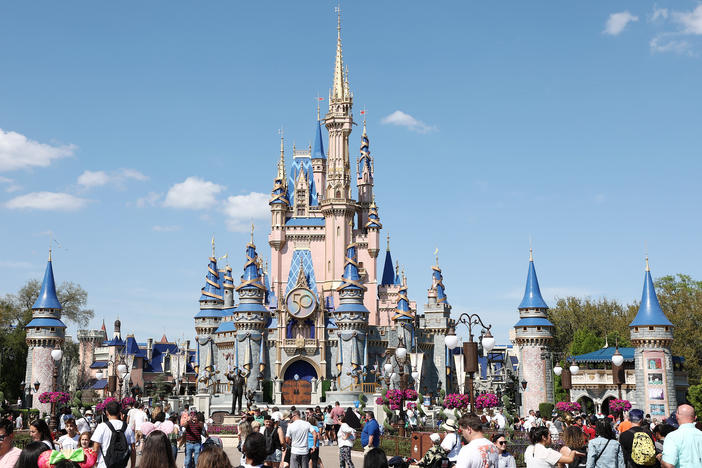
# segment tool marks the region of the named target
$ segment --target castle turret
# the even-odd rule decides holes
[[[378,316],[375,323],[382,326],[395,325],[391,318],[395,315],[395,311],[397,304],[397,295],[400,289],[401,284],[398,269],[393,263],[390,247],[390,237],[388,234],[384,263],[380,283],[378,286]]]
[[[233,297],[234,287],[232,275],[232,269],[230,265],[226,265],[223,274],[223,308],[228,309],[234,307],[234,299]]]
[[[518,307],[520,316],[520,320],[515,324],[515,344],[519,347],[520,357],[520,380],[526,380],[527,387],[523,394],[523,411],[525,415],[530,409],[537,410],[540,403],[553,400],[553,383],[549,360],[542,357],[542,352],[547,351],[553,337],[553,325],[547,318],[548,307],[541,294],[537,276],[534,265],[532,249],[530,255],[528,272],[524,296]]]
[[[27,364],[26,368],[25,381],[30,386],[39,381],[39,393],[59,390],[53,387],[53,370],[55,364],[51,356],[52,350],[60,348],[64,341],[66,325],[61,321],[61,313],[62,307],[57,296],[50,251],[48,261],[39,295],[32,308],[32,319],[26,326],[26,340],[28,347]],[[32,403],[32,407],[49,414],[51,405],[47,403],[42,403],[35,397]]]
[[[259,266],[259,260],[253,240],[253,228],[251,242],[246,245],[246,259],[240,285],[236,286],[236,290],[239,295],[239,303],[235,310],[234,320],[236,328],[236,335],[235,352],[238,357],[238,362],[247,378],[247,388],[255,391],[259,386],[259,379],[263,378],[262,370],[256,361],[261,352],[260,347],[265,346],[265,327],[269,319],[269,312],[264,303],[266,289],[263,283],[263,276]]]
[[[675,389],[673,360],[670,348],[673,338],[673,325],[663,312],[657,297],[647,258],[646,263],[642,296],[640,307],[636,316],[630,325],[630,335],[632,344],[635,348],[635,373],[636,379],[635,406],[652,415],[667,415],[674,411],[677,406],[677,398]]]
[[[437,256],[436,264],[432,266],[432,283],[427,294],[427,302],[424,307],[424,316],[419,324],[425,336],[429,336],[433,344],[432,351],[426,354],[430,360],[426,365],[426,369],[420,381],[432,391],[436,391],[440,382],[442,388],[448,391],[453,389],[452,385],[456,383],[455,368],[450,351],[445,345],[445,337],[451,325],[450,313],[451,309],[445,290],[442,273]]]
[[[357,254],[357,247],[355,243],[350,243],[346,249],[344,272],[341,279],[342,283],[337,289],[340,303],[334,312],[336,323],[339,329],[339,349],[343,350],[341,371],[337,381],[341,390],[360,390],[359,385],[363,382],[360,374],[367,365],[366,358],[367,340],[368,310],[364,305],[364,295],[367,288],[362,284],[359,269]]]
[[[364,226],[368,221],[370,205],[374,201],[373,186],[374,185],[373,176],[374,169],[369,146],[369,140],[366,129],[366,120],[364,116],[363,127],[363,133],[361,138],[360,157],[357,163],[357,178],[358,202],[360,207],[359,212],[359,226]]]
[[[314,184],[317,189],[317,196],[320,201],[323,196],[326,183],[326,156],[324,148],[323,126],[320,117],[319,102],[318,100],[317,113],[317,119],[315,127],[315,136],[314,145],[312,149],[311,159],[313,170],[314,180]]]
[[[280,150],[280,158],[277,169],[277,174],[275,179],[270,201],[272,219],[271,226],[271,232],[269,236],[269,243],[272,248],[279,251],[285,243],[285,227],[286,215],[289,208],[290,202],[288,198],[288,190],[285,166],[284,141],[283,135],[281,135]]]

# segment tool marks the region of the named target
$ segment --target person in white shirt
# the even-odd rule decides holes
[[[461,449],[461,444],[460,435],[455,420],[450,417],[440,428],[446,431],[446,435],[441,443],[441,447],[446,451],[449,461],[455,464],[458,458],[458,455]]]
[[[23,421],[21,413],[19,413],[15,421],[15,425],[16,429],[22,429],[23,427]]]
[[[142,424],[148,420],[146,413],[143,409],[143,403],[137,402],[134,408],[128,412],[127,422],[133,432],[136,436],[136,445],[139,446],[143,435],[141,429]]]
[[[299,410],[292,411],[292,422],[288,425],[286,433],[286,443],[290,446],[291,454],[290,468],[308,468],[309,460],[309,452],[312,450],[317,450],[317,433],[308,422],[301,419]],[[313,434],[313,447],[308,449],[308,434]]]
[[[88,409],[84,414],[84,416],[76,421],[77,429],[79,433],[87,432],[91,432],[97,426],[94,423],[92,410]]]
[[[498,431],[500,432],[504,431],[504,429],[506,425],[506,419],[502,413],[502,410],[498,409],[494,417],[494,419],[496,423]]]
[[[65,423],[67,433],[58,438],[58,444],[61,450],[76,450],[79,446],[79,439],[80,435],[77,429],[76,423],[74,419],[70,417]]]
[[[339,451],[339,468],[355,468],[351,456],[351,448],[353,447],[355,436],[355,430],[346,423],[346,414],[340,418],[341,424],[340,428],[337,434]]]
[[[459,421],[459,425],[462,435],[469,443],[460,450],[455,467],[458,468],[498,468],[498,451],[494,444],[484,437],[482,423],[480,419],[474,416],[465,415]]]
[[[524,431],[529,432],[532,427],[534,427],[536,420],[536,418],[534,410],[530,410],[528,415],[525,420],[523,424],[523,427]]]
[[[108,421],[98,425],[91,438],[93,445],[93,450],[98,454],[97,463],[97,468],[107,468],[103,455],[107,453],[112,436],[112,432],[108,426],[109,423],[115,430],[121,430],[124,424],[120,419],[120,404],[116,401],[111,401],[106,404],[105,410],[108,418]],[[130,449],[130,467],[134,468],[136,461],[136,453],[134,445],[135,440],[134,433],[130,426],[125,429],[125,436]]]
[[[554,468],[559,464],[568,464],[574,461],[576,456],[584,456],[585,454],[572,450],[568,456],[564,456],[560,452],[548,447],[551,443],[551,437],[549,429],[543,426],[533,428],[529,433],[529,438],[532,444],[525,449],[524,458],[527,468]]]

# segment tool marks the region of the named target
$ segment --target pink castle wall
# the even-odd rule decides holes
[[[525,415],[531,410],[538,410],[539,404],[547,401],[547,390],[545,387],[547,367],[547,362],[541,358],[541,348],[533,346],[521,346],[521,352],[520,367],[522,370],[522,379],[527,380],[527,387],[523,394],[523,409]]]
[[[40,415],[43,413],[50,414],[52,405],[39,402],[39,395],[44,392],[53,391],[53,380],[54,362],[51,356],[52,349],[48,347],[34,347],[32,350],[32,375],[31,380],[32,384],[37,381],[40,383],[38,392],[34,394],[33,403],[33,408],[40,410]]]

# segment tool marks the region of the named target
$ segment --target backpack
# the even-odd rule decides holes
[[[653,466],[656,462],[656,457],[655,446],[650,436],[644,431],[635,432],[632,443],[631,459],[636,465]]]
[[[116,430],[109,421],[105,423],[112,433],[109,445],[106,453],[102,452],[102,446],[101,449],[102,455],[107,468],[126,468],[128,462],[130,458],[130,447],[127,441],[125,433],[127,426],[124,422],[120,430]]]

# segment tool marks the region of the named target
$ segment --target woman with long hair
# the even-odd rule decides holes
[[[384,451],[380,448],[376,447],[367,452],[364,457],[363,468],[388,468],[388,464],[387,457]]]
[[[576,456],[573,462],[567,464],[567,468],[586,468],[587,453],[586,436],[579,425],[573,425],[566,428],[563,434],[564,445],[559,452],[563,455],[568,455],[573,451],[585,454]]]
[[[250,422],[246,421],[240,421],[238,428],[239,436],[239,440],[237,448],[242,454],[240,462],[240,465],[244,465],[246,461],[242,451],[247,436],[253,432],[252,426]]]
[[[40,441],[33,441],[24,448],[20,454],[14,468],[37,468],[39,456],[45,451],[50,450],[44,442]]]
[[[543,425],[538,427],[532,427],[529,433],[529,437],[531,445],[527,447],[524,454],[524,458],[527,468],[541,468],[545,467],[554,468],[560,463],[563,464],[572,463],[577,455],[583,454],[573,450],[567,457],[548,446],[552,443],[549,429]]]
[[[516,461],[514,457],[507,450],[507,444],[505,434],[497,433],[493,435],[491,440],[497,448],[499,455],[497,468],[516,468]]]
[[[217,445],[212,444],[202,451],[198,459],[197,468],[232,468],[232,465],[223,449]],[[241,465],[245,467],[250,465]]]
[[[34,442],[35,441],[43,442],[48,448],[53,450],[56,449],[53,440],[49,427],[45,421],[41,419],[36,419],[30,423],[30,436]]]
[[[176,468],[176,464],[174,459],[170,441],[167,434],[159,430],[153,430],[145,439],[142,451],[141,459],[139,464],[139,468]]]
[[[597,421],[595,429],[596,433],[596,437],[588,442],[587,468],[626,468],[624,460],[622,448],[616,439],[612,425],[609,419],[605,418]]]

